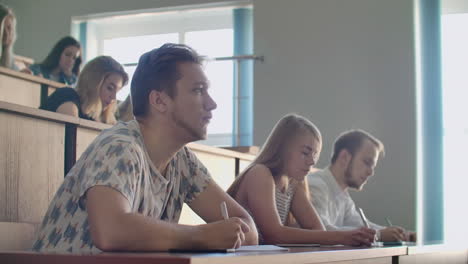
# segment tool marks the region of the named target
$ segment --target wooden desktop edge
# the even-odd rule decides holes
[[[94,130],[99,131],[112,127],[111,125],[101,123],[93,121],[82,119],[75,117],[62,114],[39,109],[6,102],[0,100],[0,111],[10,112],[15,113],[22,115],[40,119],[63,123],[67,123],[76,125],[80,128],[85,128]],[[223,156],[228,157],[238,158],[244,160],[249,161],[253,160],[254,156],[249,154],[241,153],[234,151],[219,148],[211,146],[204,145],[197,143],[190,143],[186,145],[193,150],[206,153],[219,155]]]
[[[339,249],[330,247],[319,250],[300,252],[277,252],[273,253],[269,252],[230,253],[226,254],[221,253],[207,254],[186,254],[158,252],[148,253],[104,253],[96,255],[77,255],[55,254],[49,254],[30,252],[8,251],[0,251],[0,263],[5,260],[24,263],[28,262],[35,263],[65,263],[69,264],[78,263],[152,263],[186,263],[221,264],[242,263],[246,264],[251,263],[327,263],[337,261],[354,261],[376,258],[388,258],[406,255],[407,247],[378,248],[351,248]]]
[[[41,119],[58,122],[63,123],[69,123],[78,125],[80,122],[80,118],[75,117],[63,114],[53,112],[39,109],[20,105],[17,104],[0,101],[0,111],[10,112],[30,117]]]
[[[34,63],[34,59],[27,57],[15,54],[14,57],[15,61],[20,61],[28,64],[29,65],[30,65]]]
[[[39,76],[37,76],[12,70],[4,67],[0,67],[0,74],[2,74],[16,78],[36,83],[40,84],[44,84],[48,86],[50,88],[59,88],[66,87],[66,84],[46,79]]]

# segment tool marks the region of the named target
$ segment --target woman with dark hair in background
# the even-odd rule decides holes
[[[38,75],[48,79],[63,83],[64,83],[68,86],[74,86],[76,82],[80,69],[80,65],[82,61],[81,56],[81,45],[75,38],[68,36],[59,40],[42,63],[31,65],[30,68],[34,75]]]

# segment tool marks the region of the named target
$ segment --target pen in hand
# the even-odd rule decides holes
[[[361,218],[363,223],[366,228],[370,228],[370,225],[361,208],[357,208],[357,210]],[[374,237],[374,242],[379,240],[380,238],[380,234],[379,230],[376,230],[376,233]]]
[[[227,209],[226,202],[224,201],[220,204],[221,214],[222,216],[224,220],[225,220],[229,219],[229,217]]]
[[[364,214],[362,209],[361,208],[357,208],[357,210],[365,227],[368,228],[370,228],[370,226],[367,219]]]
[[[401,233],[403,237],[398,238],[397,241],[402,241],[402,239],[404,240],[408,240],[409,238],[408,239],[408,234],[403,230],[402,229]],[[393,227],[393,225],[388,217],[385,218],[385,219],[388,226],[389,227]]]
[[[387,224],[389,227],[393,226],[389,218],[387,216],[385,219]]]

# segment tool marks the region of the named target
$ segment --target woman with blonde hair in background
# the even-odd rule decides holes
[[[16,40],[16,19],[13,11],[9,8],[0,3],[0,38],[2,42],[0,49],[0,66],[12,69],[18,70],[14,64],[14,60],[13,47]]]
[[[240,174],[227,191],[235,200],[250,212],[258,228],[260,243],[267,244],[287,244],[300,243],[339,244],[356,246],[363,245],[369,245],[373,242],[375,231],[367,228],[363,228],[347,231],[325,231],[319,217],[310,201],[305,177],[313,165],[315,165],[320,155],[322,143],[321,134],[315,125],[307,119],[296,114],[288,114],[277,123],[270,134],[258,155],[250,165]],[[288,226],[288,217],[290,213],[295,219],[299,227]]]
[[[110,124],[116,124],[115,114],[116,108],[116,94],[128,81],[128,76],[121,65],[111,57],[107,56],[99,56],[87,63],[80,74],[75,89],[71,88],[60,88],[55,91],[40,108],[46,110],[53,111],[95,121]]]

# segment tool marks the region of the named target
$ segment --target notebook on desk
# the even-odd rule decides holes
[[[255,252],[276,251],[289,251],[289,249],[288,248],[272,245],[252,245],[248,246],[242,246],[236,249],[233,248],[229,249],[169,249],[169,252],[174,253],[226,253],[247,252]]]
[[[283,247],[320,247],[320,244],[301,244],[297,243],[295,244],[276,244],[276,246]]]
[[[372,247],[379,247],[396,246],[413,246],[417,243],[412,242],[400,241],[390,241],[386,242],[376,242],[372,243]]]

